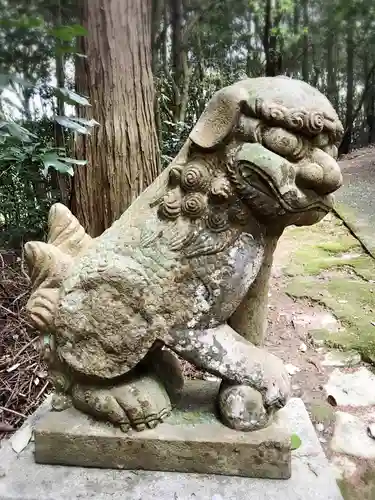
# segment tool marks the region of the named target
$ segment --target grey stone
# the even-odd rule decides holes
[[[179,405],[168,419],[156,428],[142,432],[130,431],[126,433],[105,423],[96,422],[72,407],[60,412],[49,412],[35,427],[35,460],[40,463],[108,468],[208,473],[282,479],[290,478],[291,464],[290,435],[286,412],[279,412],[274,422],[267,427],[255,432],[241,432],[228,428],[220,422],[215,413],[215,402],[219,387],[217,383],[201,381],[190,381],[186,386],[185,392]]]
[[[367,428],[367,432],[369,436],[370,437],[375,440],[375,423],[370,423]]]
[[[344,455],[335,455],[331,461],[336,479],[347,478],[351,476],[356,472],[357,468],[357,464],[352,460],[348,457]]]
[[[287,373],[291,376],[295,375],[296,373],[300,372],[301,369],[298,367],[292,364],[286,364],[285,367],[287,371]]]
[[[305,314],[307,313],[300,314],[293,319],[293,325],[295,329],[301,333],[306,333],[313,330],[326,330],[332,333],[338,332],[339,324],[336,318],[329,312],[322,312],[318,311],[311,314]]]
[[[375,442],[367,433],[367,425],[365,421],[351,414],[344,412],[337,412],[334,432],[331,444],[332,451],[366,459],[375,459]]]
[[[339,328],[339,324],[337,320],[332,313],[328,312],[318,312],[312,315],[310,320],[309,329],[314,330],[324,329],[332,333],[337,332]]]
[[[292,477],[288,480],[270,480],[218,475],[190,474],[159,472],[94,469],[75,467],[43,465],[34,462],[34,443],[30,443],[20,455],[15,454],[8,443],[4,442],[0,454],[0,461],[3,471],[0,475],[0,500],[83,500],[88,499],[105,500],[206,500],[216,498],[226,500],[273,500],[277,498],[281,500],[343,500],[338,488],[331,469],[321,447],[302,401],[298,399],[291,399],[283,411],[287,412],[290,433],[296,433],[302,439],[302,446],[297,450],[292,452]]]
[[[332,350],[326,354],[321,364],[322,366],[333,367],[349,367],[358,365],[361,361],[361,357],[359,353],[353,350],[345,351],[338,351]]]
[[[338,404],[343,406],[347,405],[356,406],[367,406],[375,404],[375,393],[374,389],[375,385],[375,375],[365,367],[361,367],[361,368],[352,373],[345,373],[336,368],[330,376],[329,380],[325,387],[326,393],[334,398]]]
[[[213,95],[176,158],[109,228],[96,238],[91,238],[66,206],[57,203],[49,210],[47,242],[26,242],[25,252],[33,287],[27,306],[30,321],[45,334],[45,354],[55,389],[53,408],[61,410],[71,406],[97,419],[109,422],[124,430],[153,428],[165,419],[182,389],[182,377],[177,361],[163,357],[164,345],[198,368],[233,384],[246,387],[218,393],[218,403],[223,423],[237,429],[264,426],[273,413],[284,407],[290,394],[290,380],[281,360],[260,346],[265,328],[272,256],[283,230],[290,225],[310,225],[320,221],[333,207],[333,193],[342,185],[342,175],[336,160],[338,147],[344,130],[337,114],[325,96],[305,82],[283,77],[243,79]]]
[[[304,343],[302,343],[299,348],[300,351],[304,353],[307,351],[307,345]]]

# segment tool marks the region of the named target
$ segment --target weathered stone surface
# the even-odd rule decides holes
[[[367,406],[375,404],[375,393],[374,389],[375,385],[375,375],[365,367],[363,367],[352,373],[345,373],[337,369],[333,371],[325,388],[327,395],[333,396],[338,405],[345,406],[345,405],[358,406]]]
[[[62,412],[50,412],[37,426],[35,432],[35,458],[38,463],[44,463],[107,468],[134,469],[209,473],[280,479],[290,478],[291,468],[290,433],[285,413],[280,413],[275,422],[268,427],[255,432],[241,432],[230,429],[221,424],[215,414],[215,399],[219,387],[217,383],[198,381],[194,381],[189,383],[179,408],[174,410],[170,418],[156,428],[140,433],[132,431],[124,433],[103,423],[95,422],[75,409],[69,408]]]
[[[286,364],[285,367],[287,371],[287,373],[291,376],[295,375],[296,373],[300,372],[301,369],[298,367],[292,364]]]
[[[27,307],[33,324],[51,337],[46,353],[55,387],[54,408],[62,410],[70,405],[98,419],[105,420],[120,428],[141,430],[159,424],[169,414],[171,403],[181,391],[181,376],[178,364],[162,355],[164,345],[200,368],[237,387],[235,398],[229,388],[218,395],[222,418],[228,426],[238,429],[264,427],[273,413],[285,405],[290,393],[290,382],[282,361],[249,341],[260,344],[266,323],[268,288],[273,253],[281,233],[289,225],[311,225],[322,219],[333,208],[333,194],[343,182],[336,159],[343,128],[337,114],[325,97],[305,82],[282,77],[245,79],[215,93],[176,158],[115,223],[96,239],[90,238],[75,217],[60,203],[50,210],[48,243],[28,242],[25,247],[33,288]]]
[[[337,412],[334,433],[331,444],[332,450],[336,452],[354,456],[360,458],[371,459],[375,459],[375,442],[367,433],[367,423],[363,420],[351,414],[344,412]]]
[[[332,350],[326,354],[322,362],[321,361],[322,366],[333,367],[349,367],[358,365],[361,361],[361,357],[359,353],[353,350],[347,351],[338,351]]]
[[[332,458],[331,462],[333,466],[333,470],[336,478],[338,479],[347,478],[351,476],[356,472],[357,468],[357,464],[351,459],[344,455],[337,455]]]
[[[370,437],[375,440],[375,423],[373,422],[372,422],[368,425],[367,429],[367,433],[369,436]]]
[[[30,444],[20,455],[14,453],[6,441],[0,450],[0,499],[5,500],[84,500],[88,499],[103,500],[167,500],[171,499],[186,500],[270,500],[276,498],[280,500],[343,500],[331,469],[319,443],[302,401],[298,399],[291,399],[281,413],[285,412],[290,434],[295,433],[301,438],[302,444],[298,450],[292,452],[292,477],[288,480],[255,479],[232,476],[141,471],[111,470],[76,467],[42,465],[34,462],[34,442]],[[36,413],[44,412],[41,407]]]

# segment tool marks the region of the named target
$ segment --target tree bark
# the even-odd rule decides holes
[[[151,68],[151,0],[83,0],[82,23],[89,33],[83,40],[83,52],[88,58],[77,59],[76,70],[77,92],[88,96],[92,108],[80,108],[81,116],[94,118],[100,125],[94,128],[91,136],[79,137],[77,141],[77,156],[88,161],[87,165],[76,169],[73,181],[71,208],[91,236],[98,236],[111,225],[155,178],[159,172],[159,153],[154,114],[154,89]]]
[[[180,121],[180,115],[182,100],[182,95],[184,83],[184,58],[185,56],[183,38],[183,4],[182,0],[170,0],[171,32],[171,53],[172,73],[171,73],[173,89],[173,104],[172,102],[174,122]]]
[[[274,70],[272,49],[271,42],[272,18],[272,0],[266,0],[265,4],[264,17],[265,17],[264,24],[264,29],[263,42],[266,61],[265,72],[265,76],[274,76]]]
[[[367,137],[367,143],[371,144],[375,142],[375,91],[374,87],[375,83],[375,77],[373,71],[370,78],[371,84],[367,87],[369,87],[367,95],[366,94],[365,105],[366,119],[368,132]],[[367,67],[365,70],[365,77],[369,73],[368,64],[368,59],[366,56]]]
[[[249,78],[252,72],[253,58],[252,37],[252,24],[253,20],[252,17],[252,13],[250,10],[246,12],[246,20],[248,28],[248,35],[246,39],[246,50],[247,54],[246,59],[246,73]]]
[[[266,0],[264,13],[265,19],[263,42],[266,60],[265,73],[266,76],[275,76],[282,72],[282,54],[279,46],[279,50],[278,51],[277,42],[278,36],[281,40],[281,34],[276,32],[279,28],[282,15],[280,9],[278,0]]]
[[[332,27],[329,26],[326,41],[327,47],[327,94],[329,99],[336,109],[338,105],[338,96],[336,78],[336,61],[334,56],[335,52],[335,33]]]
[[[68,204],[69,200],[71,185],[69,176],[66,174],[62,174],[53,169],[51,170],[51,178],[53,187],[59,195],[59,200],[64,204]],[[55,59],[56,69],[56,81],[59,88],[65,88],[65,60],[63,52],[56,51]],[[65,139],[63,127],[55,121],[54,124],[55,146],[59,148],[66,148]],[[56,8],[52,8],[52,15],[54,14],[55,27],[63,26],[65,21],[62,11],[61,2],[58,0]],[[65,116],[65,104],[64,100],[61,96],[57,96],[56,114],[59,116]],[[64,46],[64,42],[58,40],[56,47]]]
[[[340,147],[340,153],[345,154],[349,152],[351,144],[354,118],[353,108],[354,92],[354,31],[355,21],[352,14],[351,16],[349,12],[348,18],[347,35],[346,39],[347,59],[347,65],[346,69],[347,79],[346,106],[346,115],[345,119],[346,131]]]
[[[302,70],[302,78],[305,82],[309,82],[309,36],[307,31],[305,31],[303,35],[303,47]],[[302,6],[303,12],[303,18],[304,30],[308,30],[309,24],[308,0],[303,0]]]

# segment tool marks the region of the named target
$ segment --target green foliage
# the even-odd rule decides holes
[[[64,88],[55,88],[53,89],[56,95],[61,97],[66,103],[74,105],[90,106],[90,104],[86,98],[68,89]]]
[[[0,234],[0,246],[19,248],[22,242],[32,238],[43,238],[45,229],[44,224],[46,213],[58,194],[49,186],[51,181],[42,171],[42,158],[47,153],[48,149],[38,142],[24,143],[13,137],[8,137],[0,143],[0,211],[1,215]]]
[[[86,161],[70,158],[68,143],[73,134],[90,134],[92,127],[99,124],[94,120],[86,120],[56,113],[58,100],[63,103],[59,110],[64,109],[64,104],[76,106],[90,106],[87,98],[74,92],[68,87],[56,86],[51,79],[57,57],[62,57],[63,64],[74,55],[80,55],[77,46],[78,37],[86,36],[86,30],[76,23],[56,25],[55,9],[63,4],[73,12],[74,6],[63,0],[59,5],[44,1],[20,2],[18,6],[10,5],[4,0],[0,0],[0,40],[3,44],[0,48],[0,247],[7,246],[17,248],[29,238],[43,238],[47,211],[52,203],[61,197],[57,175],[73,176],[75,166],[84,168]],[[56,145],[56,135],[58,127],[62,127],[63,144]],[[37,111],[32,112],[32,104],[38,96],[41,103]]]
[[[292,434],[291,437],[291,450],[297,450],[302,444],[302,442],[299,436],[295,434]]]
[[[82,36],[87,36],[87,30],[82,26],[78,24],[73,24],[68,26],[58,26],[53,28],[48,31],[49,34],[55,38],[63,42],[73,42],[77,37]]]
[[[57,150],[48,150],[41,153],[40,160],[44,164],[43,174],[46,176],[48,172],[49,168],[52,168],[60,173],[69,175],[73,177],[74,171],[72,165],[86,165],[87,162],[84,160],[80,160],[64,156],[61,151]]]

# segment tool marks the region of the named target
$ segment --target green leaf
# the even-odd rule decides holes
[[[55,116],[55,121],[61,125],[63,127],[68,128],[77,132],[85,135],[89,134],[89,130],[85,127],[73,120],[67,117],[63,116]]]
[[[87,164],[87,160],[81,160],[73,158],[65,157],[63,158],[64,162],[77,165],[83,166]]]
[[[25,88],[32,88],[36,86],[31,82],[17,76],[10,75],[10,79],[14,82],[24,87]]]
[[[59,156],[56,151],[51,150],[42,155],[41,159],[44,165],[43,174],[46,176],[50,167],[54,168],[56,170],[61,173],[67,174],[73,176],[74,172],[72,165],[83,166],[87,164],[87,161],[63,156]]]
[[[87,30],[82,26],[78,24],[72,24],[74,25],[63,26],[57,27],[49,30],[49,34],[58,39],[64,41],[68,42],[79,36],[87,36]]]
[[[4,122],[0,122],[0,129],[6,129],[10,136],[12,136],[16,138],[21,141],[28,142],[30,142],[32,139],[38,137],[23,127],[14,122],[10,122],[2,121]]]
[[[295,434],[292,434],[291,439],[291,450],[297,450],[302,444],[302,442],[299,436]]]
[[[76,93],[65,88],[54,88],[54,93],[63,98],[66,102],[73,105],[77,104],[85,106],[91,106],[88,100],[84,97]]]
[[[43,155],[41,159],[45,167],[42,173],[46,176],[50,167],[54,168],[56,171],[73,176],[74,172],[73,167],[69,163],[65,163],[63,157],[59,157],[56,152],[50,152]]]
[[[7,89],[10,83],[11,79],[9,75],[10,74],[0,73],[0,89]]]
[[[88,120],[83,118],[73,117],[75,118],[71,118],[71,120],[75,121],[85,126],[89,127],[93,127],[97,125],[101,125],[96,120],[92,119]]]
[[[1,97],[0,100],[7,104],[13,108],[17,109],[20,113],[22,113],[24,112],[24,108],[9,98],[7,97]]]
[[[0,88],[5,89],[9,89],[11,82],[17,83],[25,88],[33,88],[35,85],[28,81],[15,75],[3,73],[0,73]]]
[[[11,28],[16,28],[27,29],[29,30],[35,28],[39,28],[43,26],[44,22],[40,17],[36,17],[24,15],[22,15],[16,19],[0,19],[0,26]]]

